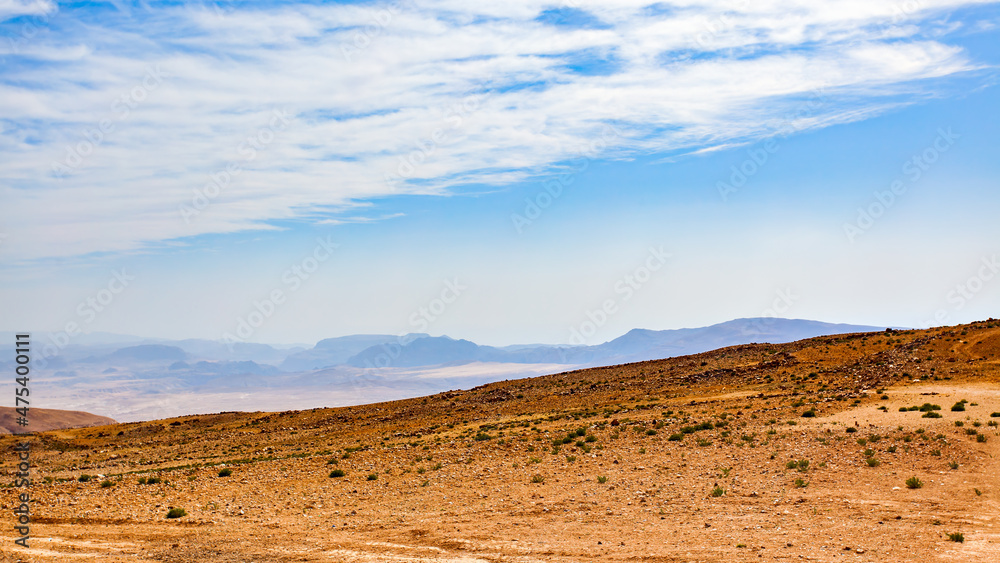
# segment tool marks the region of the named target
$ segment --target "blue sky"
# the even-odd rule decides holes
[[[230,336],[258,342],[305,342],[346,334],[424,331],[493,344],[564,343],[590,322],[586,342],[601,343],[634,328],[667,329],[766,315],[890,326],[951,324],[1000,315],[1000,220],[997,65],[1000,61],[998,3],[943,0],[812,2],[513,2],[475,7],[462,2],[332,3],[44,2],[0,1],[0,330],[59,331],[74,322],[80,329],[173,338]]]

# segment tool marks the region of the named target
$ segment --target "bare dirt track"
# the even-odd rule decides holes
[[[11,515],[16,489],[5,488],[0,499],[7,523],[0,530],[0,561],[217,562],[311,562],[846,561],[1000,561],[1000,437],[996,427],[1000,414],[1000,322],[992,320],[958,327],[823,337],[789,344],[739,346],[698,355],[511,381],[415,399],[355,407],[274,413],[225,413],[43,433],[32,437],[35,478],[31,548],[15,546]],[[4,482],[13,481],[15,436],[0,437]],[[186,516],[165,518],[170,508],[184,508]]]

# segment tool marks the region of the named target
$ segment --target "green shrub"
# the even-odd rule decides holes
[[[978,443],[985,443],[988,439],[986,435],[984,434],[978,434],[976,438]]]
[[[372,473],[368,475],[366,479],[369,481],[373,481],[377,480],[378,476],[376,473]]]
[[[906,486],[911,489],[916,489],[920,488],[924,485],[921,480],[915,476],[908,478],[905,482]]]
[[[534,483],[539,484],[544,483],[545,479],[544,475],[538,474],[534,474],[531,478],[531,482]]]
[[[803,472],[807,471],[810,463],[809,460],[801,459],[803,460],[791,460],[785,464],[786,469],[796,469]]]
[[[846,430],[847,433],[853,433],[857,432],[857,428],[853,427],[847,427]]]
[[[336,469],[330,472],[329,477],[332,478],[338,478],[343,477],[347,474],[344,470],[340,469]]]
[[[720,486],[716,486],[712,491],[711,495],[714,497],[720,497],[724,495],[725,494],[725,490],[721,487]]]
[[[682,441],[684,437],[684,434],[680,433],[674,433],[669,436],[668,440],[671,441]]]
[[[953,533],[948,533],[948,537],[950,541],[961,543],[964,542],[964,535],[960,532]]]
[[[101,482],[100,486],[103,488],[108,488],[114,486],[113,482],[109,480],[105,480]]]
[[[187,514],[184,508],[170,508],[165,518],[171,519],[178,518],[188,515]]]
[[[880,461],[874,457],[870,457],[866,459],[866,462],[869,467],[876,467],[880,465]]]
[[[797,488],[803,488],[807,487],[808,484],[809,483],[800,478],[798,478],[796,479],[795,479],[794,483]]]
[[[957,402],[951,407],[951,411],[957,412],[961,412],[966,410],[965,405],[966,401],[961,401]]]
[[[92,479],[91,475],[83,474],[79,476],[78,481],[82,483],[84,483],[88,482]]]
[[[607,482],[608,478],[605,476],[599,476],[598,475],[597,480],[600,484],[603,484]]]
[[[231,469],[227,467],[228,468],[224,468],[218,472],[218,476],[221,477],[227,477],[232,475],[232,471]]]
[[[959,464],[957,462],[953,461],[952,460],[949,464],[950,469],[955,470],[959,468]]]

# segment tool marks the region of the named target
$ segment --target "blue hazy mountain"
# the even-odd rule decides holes
[[[417,367],[441,365],[455,365],[474,362],[531,363],[551,363],[596,366],[651,360],[697,353],[740,344],[755,343],[783,343],[819,336],[843,333],[880,331],[885,327],[826,323],[806,320],[766,318],[749,318],[730,321],[706,327],[655,331],[635,328],[623,336],[601,344],[590,346],[516,346],[500,348],[478,345],[467,340],[457,340],[444,336],[415,338],[402,347],[395,340],[369,347],[346,360],[346,364],[360,368],[403,367]]]
[[[280,365],[290,354],[296,353],[307,349],[303,346],[279,347],[266,344],[242,342],[226,343],[216,341],[200,339],[188,339],[179,341],[172,341],[168,344],[181,348],[192,357],[203,358],[221,361],[250,361],[262,364]]]
[[[753,343],[785,343],[820,336],[835,334],[880,331],[887,327],[827,323],[807,320],[768,318],[747,318],[729,321],[705,327],[656,331],[641,329],[634,329],[620,337],[600,345],[589,347],[595,355],[591,361],[622,363],[678,356],[704,352],[733,345]]]
[[[395,338],[389,342],[370,347],[347,359],[346,364],[356,367],[416,367],[446,364],[456,365],[480,361],[513,361],[506,359],[509,353],[498,348],[478,345],[470,341],[462,339],[457,340],[446,336],[437,337],[423,336],[403,339]]]
[[[286,357],[279,367],[286,371],[303,371],[314,370],[347,363],[350,358],[369,348],[396,343],[402,338],[394,335],[352,335],[321,340],[311,349],[297,352]],[[426,337],[426,334],[413,334],[402,337],[404,341],[408,339]]]
[[[178,347],[158,344],[143,344],[141,345],[131,346],[118,349],[109,355],[107,359],[111,361],[134,361],[143,362],[164,361],[168,360],[177,361],[187,359],[187,353],[182,349]]]
[[[586,367],[609,365],[693,354],[739,344],[788,342],[823,335],[857,332],[882,331],[884,327],[849,325],[785,319],[739,319],[706,327],[670,330],[636,329],[607,342],[586,346],[532,344],[496,347],[444,336],[413,335],[354,335],[322,340],[310,348],[245,343],[229,347],[226,343],[195,339],[176,341],[101,335],[92,339],[33,333],[33,383],[54,407],[87,410],[121,420],[142,420],[216,410],[312,408],[321,405],[360,404],[393,398],[416,397],[450,389],[462,389],[504,379],[516,379]],[[0,345],[0,370],[14,371],[13,338]],[[47,356],[45,348],[58,348],[58,355]]]
[[[340,366],[359,368],[411,368],[460,365],[476,362],[516,364],[563,364],[576,367],[610,365],[679,356],[747,343],[781,343],[830,334],[879,331],[885,327],[827,323],[796,319],[750,318],[729,321],[705,327],[668,330],[634,329],[611,341],[589,346],[548,345],[518,345],[499,347],[480,345],[468,340],[423,334],[395,335],[353,335],[321,340],[313,348],[275,346],[253,343],[237,343],[231,346],[221,342],[196,339],[169,341],[103,334],[93,338],[75,340],[56,357],[48,358],[48,369],[71,370],[77,362],[114,370],[146,379],[161,375],[195,381],[198,377],[215,378],[236,375],[274,377],[282,373],[310,372]],[[7,367],[9,361],[0,358],[0,368]],[[40,347],[45,340],[35,341]]]
[[[248,360],[246,361],[221,361],[217,362],[203,361],[196,362],[192,364],[182,361],[175,362],[167,368],[172,372],[187,372],[202,375],[275,375],[283,372],[273,365],[261,364]]]

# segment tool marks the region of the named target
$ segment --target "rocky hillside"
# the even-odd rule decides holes
[[[827,336],[781,345],[742,345],[691,356],[576,371],[435,394],[427,397],[354,407],[274,413],[226,413],[41,433],[34,438],[34,540],[29,550],[13,546],[12,524],[0,527],[3,561],[243,562],[248,561],[376,562],[785,561],[1000,561],[1000,322],[991,320],[958,327]],[[4,481],[13,480],[13,437],[0,437]],[[4,494],[2,512],[10,514],[13,497]]]

